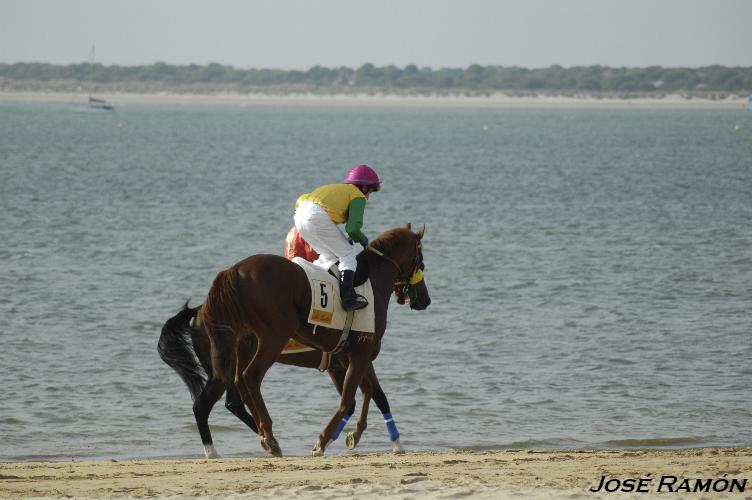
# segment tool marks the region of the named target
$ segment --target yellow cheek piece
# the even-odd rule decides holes
[[[409,281],[409,285],[415,285],[424,279],[424,274],[422,270],[419,269],[418,268]]]

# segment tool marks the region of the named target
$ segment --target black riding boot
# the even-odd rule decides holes
[[[343,307],[346,311],[361,309],[368,305],[368,301],[362,296],[355,293],[353,284],[354,276],[354,271],[347,270],[342,272],[340,286],[340,295]]]

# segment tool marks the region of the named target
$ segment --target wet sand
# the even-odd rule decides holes
[[[416,452],[398,455],[384,453],[335,455],[322,457],[251,458],[207,460],[145,460],[74,462],[21,462],[0,464],[0,498],[59,497],[99,498],[134,497],[300,498],[307,499],[360,497],[365,498],[560,498],[752,498],[752,448],[703,448],[682,450],[566,451],[519,450],[478,452]],[[604,475],[609,479],[653,479],[645,482],[647,493],[593,493]],[[749,484],[742,493],[725,487],[735,479],[739,485],[745,478]],[[683,491],[683,479],[689,480],[684,487],[695,488],[697,478],[703,481],[699,493]],[[710,492],[705,494],[702,489],[707,480]]]

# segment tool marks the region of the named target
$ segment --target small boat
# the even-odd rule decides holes
[[[114,105],[108,103],[104,100],[99,98],[93,97],[89,92],[88,98],[89,108],[93,110],[106,111],[115,111]],[[96,46],[92,45],[90,56],[89,69],[90,67],[90,79],[94,80],[93,79],[93,73],[92,69],[94,64],[95,54],[95,47]]]
[[[108,111],[114,111],[114,106],[106,102],[105,100],[89,96],[89,107],[93,109]]]

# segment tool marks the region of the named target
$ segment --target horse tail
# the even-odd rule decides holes
[[[209,337],[211,348],[211,362],[214,376],[228,384],[233,381],[236,358],[237,337],[244,329],[245,324],[243,308],[241,304],[237,269],[233,267],[220,272],[214,280],[210,288],[206,299],[199,313],[199,318]]]
[[[180,312],[166,321],[162,328],[157,348],[161,359],[179,375],[187,386],[195,402],[206,385],[206,378],[203,370],[196,357],[195,350],[191,337],[191,320],[196,317],[199,308],[190,308],[187,301]]]

